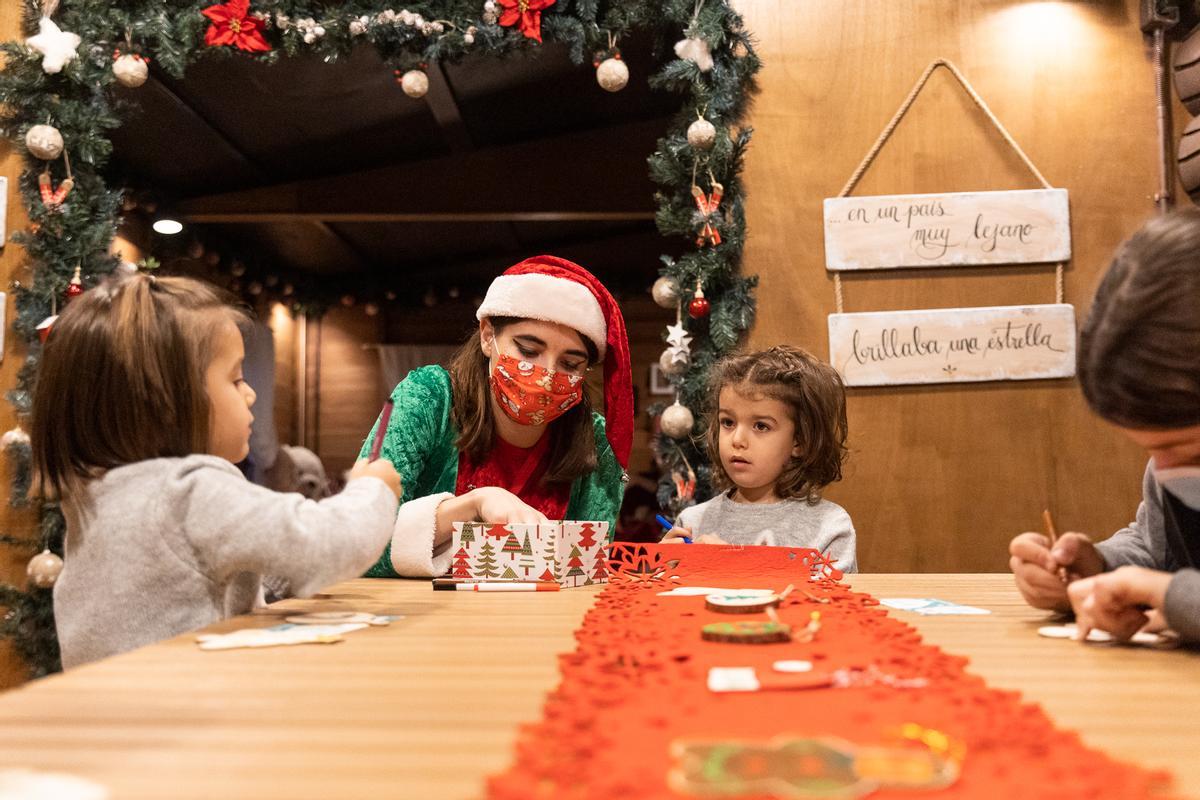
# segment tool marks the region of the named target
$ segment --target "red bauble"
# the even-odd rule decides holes
[[[84,293],[84,289],[81,277],[81,269],[77,266],[65,292],[67,303]]]
[[[708,316],[711,310],[710,303],[704,296],[698,296],[689,302],[688,307],[688,315],[694,319],[700,319]]]

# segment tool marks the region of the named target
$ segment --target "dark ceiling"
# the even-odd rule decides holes
[[[391,287],[473,285],[485,281],[505,266],[528,255],[549,251],[579,261],[616,289],[643,290],[653,279],[660,254],[680,249],[655,233],[653,189],[645,162],[680,103],[673,95],[649,90],[646,79],[655,68],[649,41],[629,40],[621,48],[633,78],[623,91],[608,94],[597,85],[591,65],[571,65],[564,48],[547,44],[535,55],[505,59],[471,58],[458,65],[430,66],[430,92],[422,99],[408,98],[373,49],[363,46],[341,61],[328,64],[303,56],[268,65],[243,58],[210,58],[194,65],[181,81],[154,70],[147,85],[121,93],[129,105],[123,127],[114,133],[115,168],[131,186],[154,192],[189,227],[173,243],[156,236],[152,251],[194,236],[290,269]]]

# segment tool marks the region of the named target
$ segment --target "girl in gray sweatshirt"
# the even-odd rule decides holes
[[[388,461],[358,462],[343,493],[318,503],[296,494],[278,494],[249,483],[233,464],[247,455],[255,394],[242,377],[243,344],[238,325],[244,318],[209,287],[193,280],[136,275],[113,278],[75,299],[54,324],[45,346],[34,400],[31,436],[35,473],[43,495],[60,498],[67,524],[63,569],[54,586],[54,612],[63,665],[68,668],[183,633],[250,610],[262,601],[262,575],[285,578],[298,596],[309,595],[330,583],[358,576],[372,564],[391,536],[401,480]]]

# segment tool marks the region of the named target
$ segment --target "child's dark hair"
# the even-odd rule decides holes
[[[180,457],[207,451],[211,408],[205,386],[205,372],[212,357],[214,340],[225,323],[241,324],[246,318],[214,287],[186,278],[160,278],[141,274],[111,277],[71,302],[55,322],[43,350],[34,397],[30,432],[35,477],[41,492],[52,497],[74,492],[82,483],[118,466],[159,457]]]
[[[1121,426],[1133,428],[1177,428],[1200,424],[1200,210],[1189,209],[1153,218],[1120,247],[1099,286],[1081,333],[1078,364],[1079,379],[1085,397],[1095,413]]]
[[[713,466],[713,478],[719,489],[729,489],[734,485],[722,465],[719,450],[719,421],[716,409],[721,390],[728,387],[746,395],[764,395],[787,404],[795,426],[796,443],[801,447],[801,455],[792,458],[777,481],[776,492],[780,498],[804,498],[816,504],[824,487],[840,479],[847,450],[845,443],[848,433],[844,385],[837,371],[801,348],[781,344],[764,351],[728,356],[714,366],[711,381],[712,408],[707,431],[707,443]]]

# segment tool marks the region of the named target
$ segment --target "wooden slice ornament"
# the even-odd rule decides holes
[[[702,639],[706,641],[742,644],[765,644],[791,641],[791,627],[775,621],[739,621],[737,622],[721,622],[705,625],[702,629]]]
[[[715,592],[706,596],[706,610],[722,613],[743,614],[764,612],[779,605],[785,597],[793,591],[794,586],[790,585],[781,592],[777,593],[772,590],[754,589],[744,589]]]

